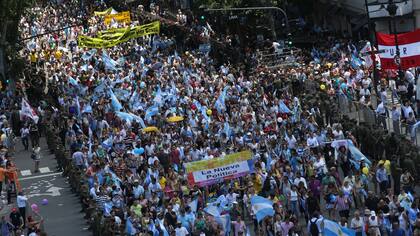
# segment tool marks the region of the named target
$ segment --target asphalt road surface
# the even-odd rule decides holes
[[[29,199],[29,205],[36,203],[40,210],[40,214],[44,219],[44,228],[49,236],[76,236],[92,235],[84,218],[84,214],[80,212],[81,205],[77,196],[71,192],[70,187],[66,178],[62,177],[61,172],[56,171],[56,161],[47,148],[46,141],[42,138],[40,141],[41,147],[40,173],[34,173],[34,162],[30,157],[30,152],[22,150],[24,149],[20,142],[16,144],[16,151],[14,156],[14,160],[19,170],[19,179],[24,193]],[[15,204],[11,205],[6,205],[2,211],[3,214],[9,214],[10,210]],[[47,205],[42,204],[43,199],[49,200]],[[30,206],[28,208],[27,215],[31,214]],[[13,203],[17,202],[13,198]]]

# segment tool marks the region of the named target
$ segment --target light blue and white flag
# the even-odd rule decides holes
[[[323,223],[323,236],[355,236],[356,234],[355,230],[350,229],[345,227],[340,226],[339,224],[335,222],[330,220],[324,219],[321,225],[321,227]]]
[[[82,112],[83,113],[92,113],[93,112],[92,107],[90,104],[86,104],[83,109]]]
[[[195,213],[197,212],[198,204],[198,198],[195,199],[188,204],[188,205],[191,209],[191,211]]]
[[[268,151],[267,155],[266,164],[266,169],[267,171],[271,171],[272,156],[270,151],[269,153]]]
[[[135,110],[144,110],[142,102],[141,104],[141,99],[140,94],[136,89],[131,96],[129,100],[129,103],[130,109]]]
[[[411,129],[411,138],[414,139],[416,138],[417,129],[420,125],[420,121],[419,121],[413,125]]]
[[[123,66],[124,65],[126,61],[125,57],[121,56],[123,57],[118,58],[117,63],[119,64],[117,65]]]
[[[102,142],[102,146],[106,149],[111,149],[113,145],[113,137],[111,134],[111,136],[107,138],[107,139]]]
[[[351,59],[350,63],[352,68],[355,69],[359,68],[362,64],[362,60],[357,56],[353,55],[351,55]]]
[[[78,86],[78,83],[73,77],[69,76],[69,83],[74,86]]]
[[[279,112],[282,113],[291,113],[291,111],[285,104],[283,100],[280,100],[279,105]]]
[[[353,142],[350,140],[348,140],[348,148],[352,156],[352,158],[355,162],[354,164],[357,170],[358,169],[360,168],[360,162],[362,161],[369,166],[371,166],[371,161],[362,153],[361,152],[358,148],[354,146]]]
[[[158,106],[156,104],[152,106],[147,109],[145,113],[145,118],[149,123],[150,121],[152,116],[154,116],[158,114],[159,110]]]
[[[105,66],[105,69],[108,70],[114,70],[114,71],[118,70],[117,67],[118,65],[119,67],[119,63],[111,58],[108,54],[104,51],[102,55],[102,60]]]
[[[371,161],[356,147],[354,145],[352,141],[348,139],[345,139],[341,140],[336,140],[331,143],[331,147],[335,148],[335,156],[339,155],[338,154],[337,150],[342,146],[343,146],[348,149],[351,154],[352,159],[351,157],[350,161],[354,166],[357,169],[361,168],[360,167],[360,162],[363,161],[366,165],[370,166],[371,165]]]
[[[100,83],[99,85],[95,87],[94,92],[95,93],[103,93],[105,91],[106,87],[107,87],[105,83]]]
[[[81,71],[87,71],[88,69],[88,65],[86,64],[82,66],[81,67]]]
[[[80,117],[81,115],[81,111],[80,104],[78,96],[76,96],[75,101],[76,102],[77,116]]]
[[[207,207],[203,209],[203,211],[210,215],[214,216],[215,217],[219,217],[221,215],[221,211],[220,210],[217,206],[213,205],[211,205],[207,206]]]
[[[164,225],[164,221],[162,220],[157,219],[157,220],[159,223],[160,228],[163,232],[163,236],[169,236],[169,234],[167,230]]]
[[[109,88],[108,93],[111,99],[111,103],[112,107],[114,110],[115,111],[119,111],[123,108],[121,104],[117,98],[111,88],[110,90]]]
[[[227,137],[228,138],[230,138],[231,132],[230,126],[228,122],[226,121],[224,124],[224,130],[223,130],[225,134]]]
[[[142,118],[136,115],[130,113],[122,112],[118,112],[117,110],[116,115],[119,117],[124,120],[128,120],[130,122],[136,121],[137,122],[141,125],[142,128],[144,128],[146,127],[144,122]]]
[[[215,219],[215,220],[218,224],[222,226],[224,233],[225,231],[225,236],[229,236],[230,235],[231,225],[231,218],[229,214],[225,214],[225,215],[216,216]]]
[[[251,199],[251,206],[252,210],[256,217],[258,222],[259,222],[268,216],[273,216],[275,212],[274,211],[273,206],[273,202],[270,200],[266,198],[259,196],[253,196]]]
[[[227,95],[227,91],[229,88],[229,86],[226,86],[221,93],[216,101],[215,106],[219,114],[221,114],[223,109],[226,109],[225,104],[225,100]]]
[[[105,217],[106,216],[110,216],[111,214],[112,209],[113,205],[113,203],[111,202],[105,202],[104,205],[104,209],[103,209]]]
[[[153,100],[159,107],[163,105],[163,100],[164,102],[162,92],[160,86],[159,86],[155,94],[155,96]]]
[[[130,92],[128,90],[116,88],[114,92],[114,93],[118,99],[124,101],[128,101],[130,97]]]
[[[130,217],[127,217],[125,230],[127,235],[132,236],[137,234],[137,231],[132,222]]]
[[[83,54],[81,58],[85,61],[91,60],[90,59],[96,54],[97,50],[96,49],[92,49],[88,51]]]

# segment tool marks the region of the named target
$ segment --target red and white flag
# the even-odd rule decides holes
[[[420,30],[415,30],[417,31],[402,34],[398,34],[397,39],[399,47],[400,53],[400,63],[402,69],[407,69],[413,67],[420,66]],[[395,36],[381,33],[377,33],[378,47],[379,51],[384,50],[384,52],[380,54],[381,64],[382,69],[398,69],[398,66],[396,56],[396,51]]]
[[[35,111],[25,99],[22,99],[22,101],[20,113],[21,118],[26,116],[27,117],[31,118],[35,123],[38,123],[39,117]]]

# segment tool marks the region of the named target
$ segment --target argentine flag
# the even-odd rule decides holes
[[[258,222],[259,222],[263,219],[268,216],[273,216],[274,214],[273,203],[271,200],[264,198],[260,196],[253,196],[251,199],[251,204],[252,210],[256,217]]]
[[[204,212],[215,217],[220,217],[221,213],[218,207],[214,205],[210,205],[203,209]]]
[[[279,112],[282,113],[291,113],[291,111],[285,104],[283,100],[282,99],[279,103]]]
[[[224,214],[226,215],[223,215],[215,217],[215,221],[220,225],[222,226],[224,233],[225,231],[225,236],[229,236],[230,235],[231,223],[231,218],[229,214]]]
[[[326,236],[355,236],[356,234],[355,230],[350,229],[345,227],[340,226],[339,224],[333,221],[325,219],[321,224],[321,227],[323,223],[323,235]]]
[[[128,217],[126,221],[126,224],[125,231],[127,235],[136,235],[137,233],[137,231],[133,224],[131,220],[131,217]]]
[[[103,140],[102,146],[106,149],[111,149],[113,145],[113,137],[112,134],[109,138],[104,141]]]

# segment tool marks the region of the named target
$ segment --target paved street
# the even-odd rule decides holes
[[[44,217],[45,223],[45,231],[52,236],[76,236],[91,235],[91,232],[87,230],[88,226],[83,218],[84,214],[80,213],[81,206],[78,197],[71,192],[67,179],[62,177],[61,172],[56,172],[56,161],[53,155],[49,154],[46,144],[44,139],[41,139],[41,154],[40,173],[34,173],[34,163],[30,156],[30,151],[22,151],[23,147],[19,142],[16,146],[15,162],[19,170],[19,177],[22,188],[29,199],[30,204],[36,203],[40,209],[40,214]],[[48,199],[48,205],[41,205],[42,199]],[[6,206],[2,213],[5,213],[12,207]]]

